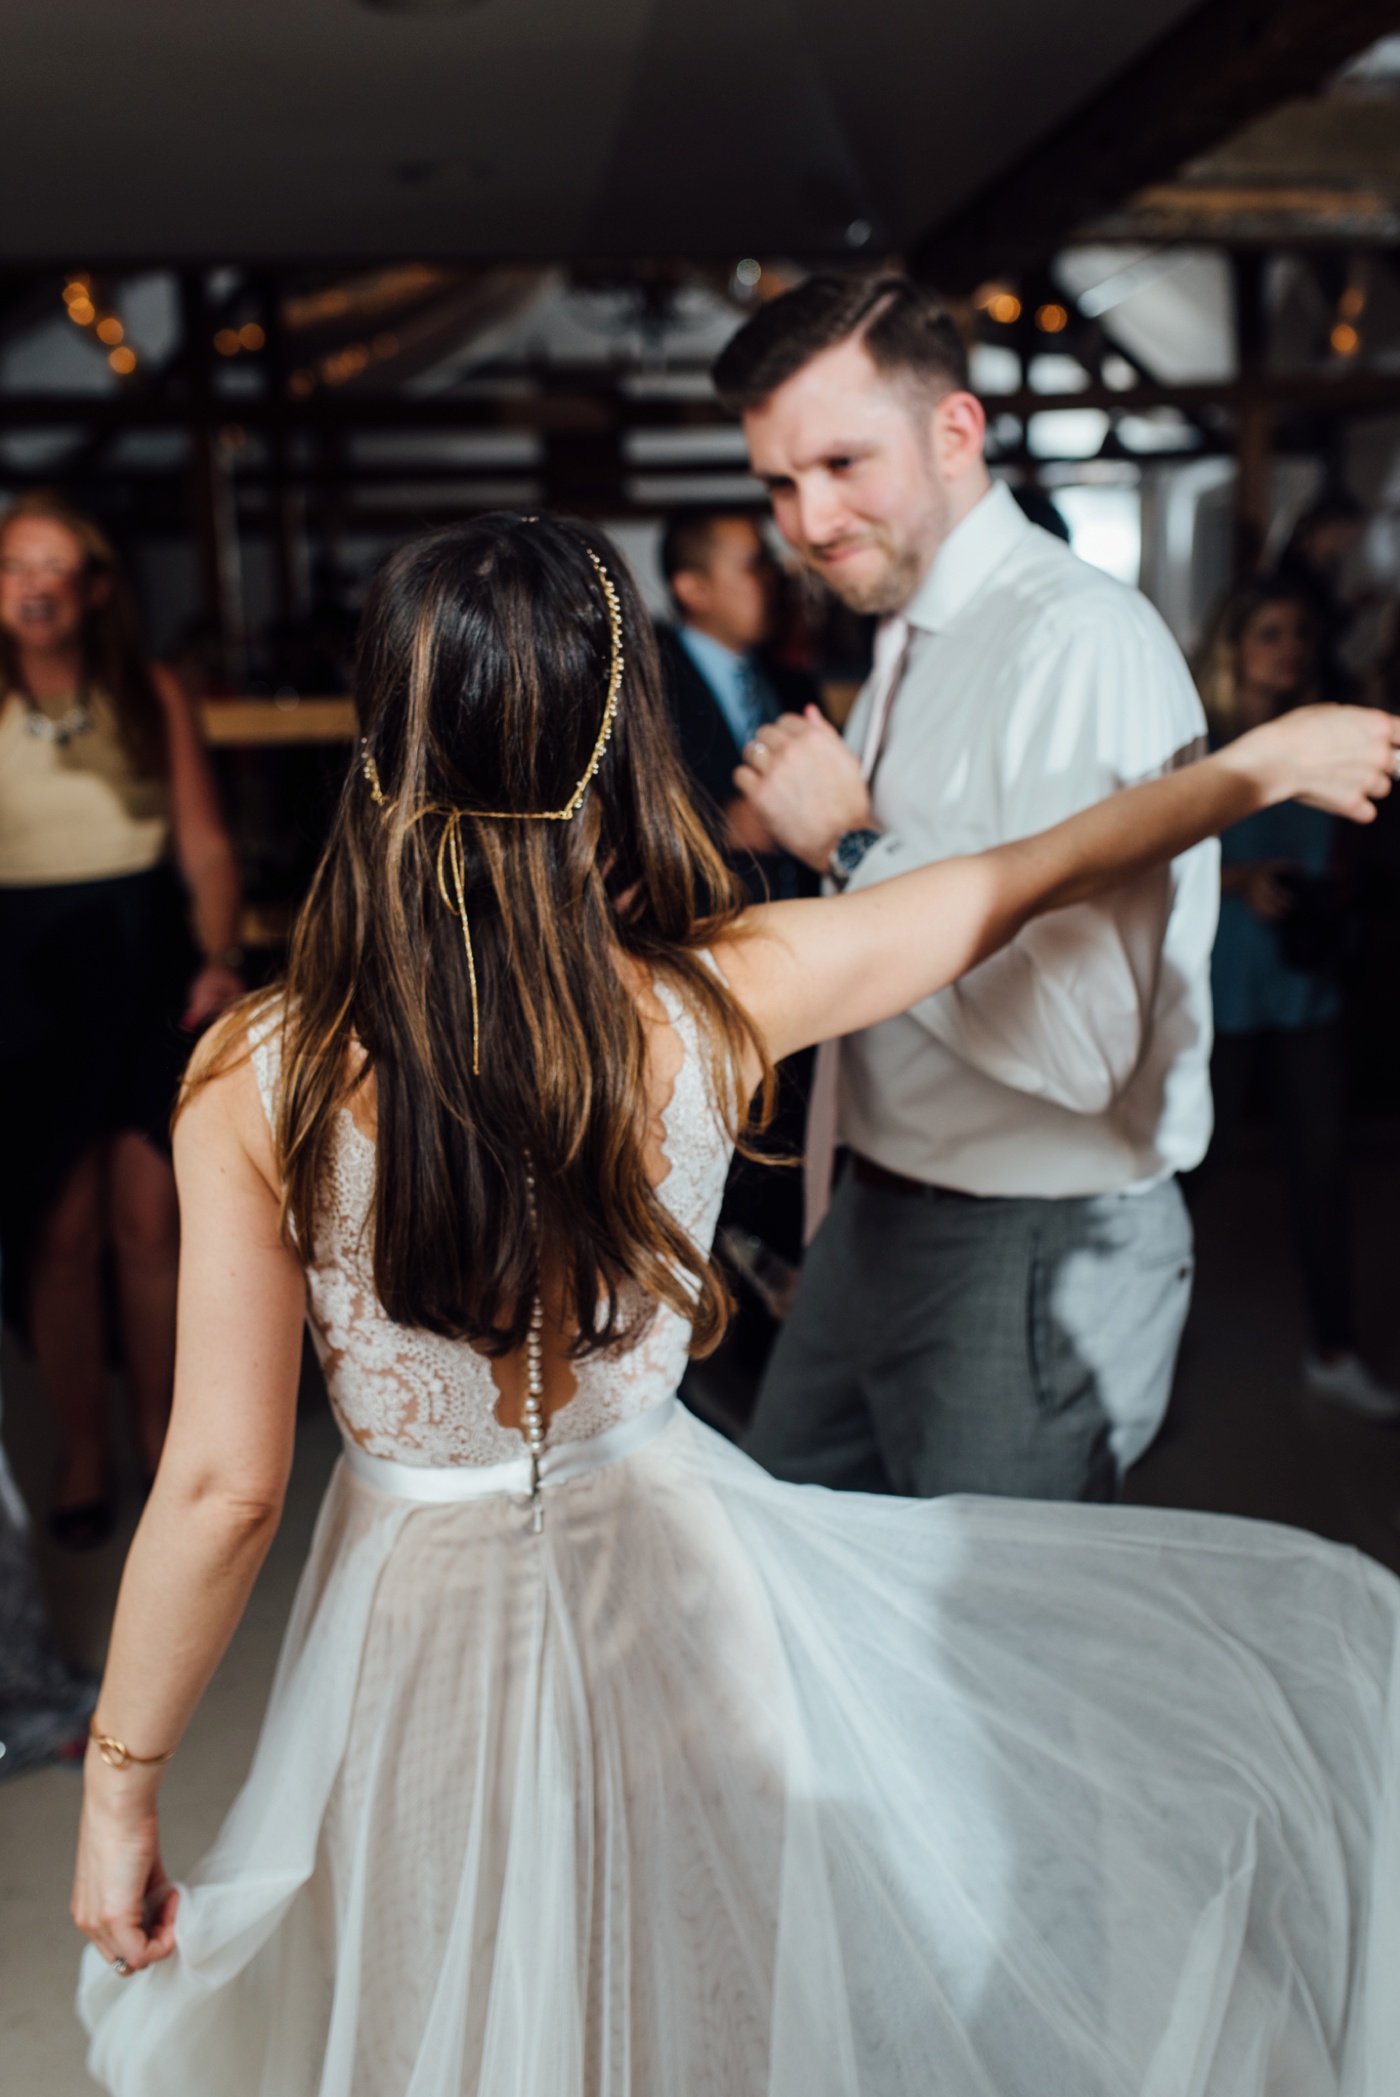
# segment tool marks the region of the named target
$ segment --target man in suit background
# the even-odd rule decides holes
[[[756,900],[817,893],[820,881],[800,862],[781,850],[732,781],[744,746],[763,723],[820,701],[816,678],[778,662],[766,650],[777,620],[779,574],[756,519],[743,512],[691,509],[672,515],[664,530],[660,559],[674,608],[674,624],[658,628],[664,678],[684,762],[696,800],[724,854]],[[756,1383],[795,1285],[801,1250],[801,1174],[735,1159],[721,1216],[716,1245],[737,1287],[739,1315],[725,1348],[726,1370],[710,1384],[703,1365],[691,1365],[682,1394],[702,1416],[733,1433],[743,1426],[743,1407],[734,1408],[733,1391],[744,1379]],[[812,1058],[809,1051],[780,1065],[777,1109],[764,1148],[794,1158],[802,1151]]]
[[[683,758],[697,800],[723,850],[756,899],[817,892],[806,868],[779,848],[732,781],[744,747],[762,724],[820,701],[816,679],[777,661],[765,650],[772,637],[777,607],[778,571],[755,518],[742,512],[693,509],[672,514],[663,532],[661,563],[675,611],[675,624],[659,629],[663,669]]]

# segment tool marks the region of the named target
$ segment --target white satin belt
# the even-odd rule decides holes
[[[345,1443],[344,1460],[352,1476],[360,1483],[388,1495],[428,1503],[453,1503],[505,1493],[530,1496],[531,1466],[528,1456],[492,1465],[421,1466],[373,1456],[352,1443]],[[657,1439],[672,1423],[681,1409],[675,1395],[670,1395],[657,1404],[585,1440],[544,1447],[540,1460],[540,1484],[546,1488],[561,1485],[600,1467],[629,1458]]]

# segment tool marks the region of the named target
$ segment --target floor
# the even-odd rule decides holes
[[[1360,1547],[1400,1572],[1400,1431],[1366,1426],[1314,1404],[1298,1388],[1303,1326],[1279,1185],[1263,1150],[1220,1179],[1202,1199],[1198,1216],[1199,1278],[1170,1417],[1157,1444],[1128,1481],[1134,1501],[1214,1509],[1299,1524]],[[78,1944],[66,1911],[79,1785],[73,1771],[53,1768],[0,1783],[0,2051],[7,2097],[76,2097],[91,2090],[72,2002]],[[165,1860],[177,1878],[207,1847],[248,1762],[300,1563],[335,1452],[334,1428],[309,1382],[287,1515],[235,1640],[167,1778],[163,1804]],[[1370,1139],[1354,1166],[1363,1338],[1375,1366],[1400,1378],[1400,1136],[1381,1133]],[[102,1552],[75,1558],[39,1544],[41,1571],[61,1638],[72,1655],[99,1666],[134,1510],[123,1532]],[[41,1505],[52,1458],[46,1422],[28,1365],[8,1340],[3,1355],[6,1442],[16,1474],[31,1503]],[[734,1396],[711,1371],[697,1394],[717,1415],[733,1409]]]

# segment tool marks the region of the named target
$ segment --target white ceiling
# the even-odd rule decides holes
[[[859,245],[875,251],[914,239],[1011,162],[1183,15],[1192,0],[746,0],[482,0],[456,13],[401,14],[346,0],[120,0],[11,0],[0,80],[0,261],[90,261],[311,258],[816,254]]]

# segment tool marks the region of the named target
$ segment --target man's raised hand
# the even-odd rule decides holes
[[[734,783],[781,846],[819,872],[825,872],[834,846],[846,831],[871,825],[870,799],[858,759],[816,706],[809,706],[801,716],[788,714],[762,727],[744,750],[744,762],[734,771]]]

